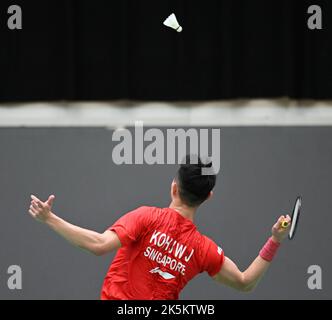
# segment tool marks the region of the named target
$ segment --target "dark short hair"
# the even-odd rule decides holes
[[[212,168],[212,160],[207,159],[203,162],[200,156],[194,155],[187,155],[181,164],[177,174],[176,180],[178,185],[179,195],[182,201],[187,205],[191,207],[196,207],[203,203],[208,197],[210,193],[214,187],[216,182],[216,175],[202,175],[202,168]]]

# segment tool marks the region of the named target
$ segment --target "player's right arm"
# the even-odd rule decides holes
[[[121,247],[121,243],[116,233],[112,231],[108,230],[103,233],[100,233],[73,225],[57,216],[51,211],[52,209],[53,202],[55,198],[53,195],[49,197],[47,201],[43,202],[32,194],[31,199],[31,204],[29,210],[31,216],[38,221],[44,223],[72,244],[98,256],[108,253]]]
[[[290,225],[290,217],[281,216],[272,228],[272,236],[264,247],[264,248],[256,258],[246,270],[242,272],[232,260],[226,257],[220,270],[214,277],[216,281],[238,290],[246,292],[252,291],[257,285],[270,266],[273,256],[281,242],[284,240],[289,231]],[[281,225],[285,219],[289,224],[288,228],[282,228]]]

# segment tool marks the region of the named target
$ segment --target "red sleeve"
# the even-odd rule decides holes
[[[204,249],[206,252],[205,258],[203,264],[203,271],[207,271],[210,276],[212,277],[214,276],[220,271],[225,258],[223,249],[210,239],[206,237],[205,238],[205,242]]]
[[[108,230],[114,231],[118,236],[122,245],[122,246],[126,246],[132,242],[137,241],[144,232],[145,232],[146,228],[151,222],[152,217],[151,212],[151,208],[147,207],[141,207],[135,210],[128,213],[123,216],[112,225]]]

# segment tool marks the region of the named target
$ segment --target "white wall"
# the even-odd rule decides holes
[[[65,102],[51,103],[5,104],[0,105],[0,127],[34,126],[87,126],[116,127],[132,126],[137,121],[143,121],[145,125],[166,126],[248,126],[258,126],[275,125],[279,126],[326,125],[332,125],[332,102],[293,101],[286,99],[276,100],[242,100],[230,101],[165,103],[159,102],[130,102],[126,101],[104,102],[85,102],[69,103]]]

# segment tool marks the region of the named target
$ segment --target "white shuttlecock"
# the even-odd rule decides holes
[[[182,32],[183,28],[180,26],[174,13],[173,13],[165,20],[163,24],[166,26],[171,28],[177,31],[178,32]]]

